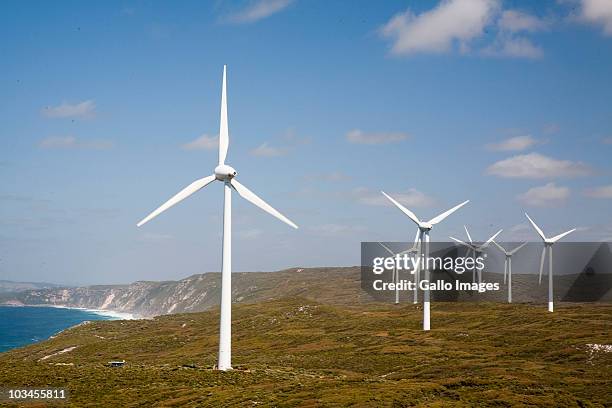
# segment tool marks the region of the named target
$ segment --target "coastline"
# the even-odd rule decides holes
[[[37,305],[35,306],[63,308],[68,309],[80,310],[104,316],[110,317],[114,318],[108,320],[138,320],[143,318],[138,315],[131,313],[112,310],[102,309],[95,309],[89,308],[68,306],[62,305]]]
[[[29,305],[10,303],[12,304],[0,304],[0,354],[6,352],[55,338],[59,334],[78,326],[98,321],[131,320],[138,318],[133,314],[115,311],[61,305],[43,304],[35,304]],[[15,330],[10,330],[15,322],[22,322],[17,325]],[[31,318],[27,316],[48,316],[45,318]],[[67,312],[62,312],[58,310],[63,308]],[[60,319],[52,319],[57,315]],[[46,323],[50,316],[52,320]],[[54,308],[58,312],[51,312]],[[44,308],[49,312],[44,312]]]
[[[46,307],[79,310],[97,314],[101,316],[111,317],[112,318],[107,320],[136,320],[143,319],[143,317],[139,315],[133,313],[123,312],[112,310],[100,309],[96,309],[81,307],[61,305],[47,304],[11,304],[7,303],[5,304],[0,304],[0,306],[15,307]]]

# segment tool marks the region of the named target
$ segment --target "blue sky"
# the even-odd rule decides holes
[[[210,174],[215,166],[222,66],[227,63],[230,139],[228,162],[238,170],[238,179],[302,227],[297,232],[236,196],[234,200],[234,271],[274,270],[301,266],[358,265],[360,241],[408,241],[415,235],[412,223],[380,195],[381,188],[426,219],[468,198],[472,202],[434,229],[432,239],[445,239],[450,234],[463,237],[463,223],[481,240],[503,227],[502,240],[537,239],[522,213],[526,210],[550,235],[578,226],[573,240],[612,240],[612,181],[610,165],[612,149],[612,3],[607,0],[569,0],[545,2],[481,0],[350,2],[258,0],[234,2],[5,2],[0,20],[0,279],[39,280],[78,284],[174,279],[220,269],[222,189],[218,182],[139,229],[135,223],[193,180]]]

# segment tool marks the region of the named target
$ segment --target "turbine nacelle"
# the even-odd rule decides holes
[[[217,166],[214,170],[214,174],[216,179],[222,181],[229,181],[237,175],[237,173],[234,168],[230,166],[225,164],[222,164]]]
[[[424,232],[429,231],[433,228],[433,224],[432,224],[428,222],[420,222],[418,226],[421,231]]]

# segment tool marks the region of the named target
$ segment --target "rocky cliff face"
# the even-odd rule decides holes
[[[153,282],[140,281],[128,285],[94,286],[71,288],[55,288],[28,290],[3,297],[3,303],[34,305],[53,305],[108,310],[130,313],[145,317],[165,314],[202,311],[219,305],[221,273],[207,273],[190,277],[177,281]],[[351,304],[369,300],[367,295],[360,290],[360,274],[358,266],[347,268],[324,268],[292,269],[276,272],[253,272],[232,274],[232,302],[253,302],[290,296],[301,296],[332,304]]]
[[[0,293],[0,303],[35,305],[54,305],[108,310],[129,313],[144,317],[168,314],[202,311],[219,306],[220,300],[221,278],[220,273],[207,273],[190,277],[177,281],[153,282],[136,282],[128,285],[96,286],[69,288],[52,288],[28,290],[8,295]],[[292,269],[276,272],[232,273],[232,303],[248,303],[292,297],[301,297],[325,304],[349,306],[371,301],[394,302],[394,291],[367,293],[361,289],[360,267],[324,268]],[[612,274],[582,274],[555,276],[555,301],[583,301],[612,302]],[[502,275],[493,273],[483,275],[484,282],[498,282],[501,290],[479,294],[473,291],[431,291],[432,301],[477,301],[506,302],[507,294]],[[547,301],[547,284],[538,285],[537,274],[513,274],[513,301],[518,302],[530,302],[543,303]],[[413,292],[400,292],[400,303],[412,302]],[[445,273],[432,273],[432,281],[450,278]],[[471,276],[463,275],[464,280],[471,281]]]

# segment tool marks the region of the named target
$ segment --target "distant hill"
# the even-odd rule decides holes
[[[0,297],[0,303],[6,303],[36,305],[42,304],[110,310],[131,313],[146,317],[166,314],[203,311],[219,305],[221,277],[220,273],[206,273],[192,276],[178,281],[141,281],[125,285],[101,285],[71,288],[50,288],[34,289]],[[247,303],[291,297],[303,297],[327,304],[348,305],[372,301],[369,295],[360,290],[360,267],[331,267],[327,268],[290,269],[277,272],[245,272],[232,274],[232,299],[234,303]]]
[[[62,285],[55,284],[43,282],[18,282],[7,280],[0,280],[0,293],[16,292],[28,290],[55,288],[61,287]]]
[[[0,293],[0,303],[35,305],[57,305],[95,309],[103,309],[135,314],[143,317],[190,312],[204,311],[219,306],[221,273],[204,273],[176,281],[141,281],[123,285],[102,285],[68,288],[46,288],[25,290],[15,293]],[[232,274],[232,303],[252,303],[271,300],[300,297],[329,305],[352,306],[374,301],[392,303],[394,298],[393,291],[369,293],[361,289],[361,276],[360,267],[327,267],[323,268],[296,268],[275,272],[244,272]],[[612,274],[575,274],[555,277],[555,301],[597,301],[612,302]],[[501,290],[482,294],[469,291],[432,292],[432,301],[482,301],[505,302],[507,295],[502,274],[486,273],[482,276],[485,282],[498,282]],[[538,286],[537,276],[532,274],[513,274],[513,300],[517,303],[543,303],[547,301],[547,280]],[[471,281],[471,275],[451,276],[446,272],[432,272],[432,282],[439,279]],[[401,303],[412,302],[412,292],[401,292],[400,297]]]

